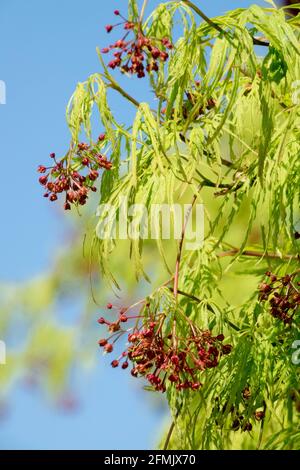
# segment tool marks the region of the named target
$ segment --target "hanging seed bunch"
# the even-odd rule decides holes
[[[59,194],[64,194],[65,201],[64,206],[65,210],[70,210],[72,205],[84,205],[87,201],[90,191],[97,192],[95,181],[99,178],[101,169],[108,170],[112,169],[112,163],[108,161],[106,156],[99,153],[99,142],[105,140],[105,134],[99,136],[98,144],[92,146],[86,143],[79,143],[76,148],[71,162],[68,156],[57,162],[55,153],[49,154],[53,164],[48,167],[41,165],[38,168],[38,172],[43,175],[39,179],[40,184],[44,187],[46,191],[44,197],[49,198],[50,201],[57,201]]]
[[[187,334],[183,337],[177,336],[176,328],[170,326],[173,321],[164,312],[152,312],[148,303],[139,315],[129,315],[129,309],[123,308],[119,311],[116,321],[110,321],[102,317],[97,322],[102,325],[106,325],[109,336],[99,340],[99,345],[107,353],[113,353],[114,345],[122,336],[127,342],[127,347],[122,354],[111,362],[112,367],[126,369],[131,365],[131,374],[135,377],[144,377],[156,391],[165,392],[167,382],[172,384],[179,391],[189,389],[195,391],[202,386],[199,376],[204,370],[217,367],[222,356],[231,353],[232,346],[228,344],[223,344],[224,338],[223,333],[213,337],[211,331],[202,331],[197,327],[186,317],[182,320],[187,322]],[[128,326],[131,321],[135,323],[132,327]],[[113,308],[112,304],[108,304],[109,309]]]
[[[297,312],[299,312],[300,302],[300,290],[299,292],[300,281],[296,281],[299,277],[299,271],[292,274],[287,274],[283,277],[279,277],[267,271],[266,275],[267,279],[259,287],[259,299],[264,302],[268,302],[270,306],[270,314],[284,323],[290,325],[293,321]]]
[[[115,27],[123,25],[125,32],[124,36],[108,47],[103,48],[101,52],[105,54],[113,51],[113,58],[107,65],[112,69],[119,68],[124,73],[135,75],[139,78],[144,78],[147,72],[158,71],[160,62],[163,63],[167,61],[169,57],[167,50],[174,48],[169,38],[165,38],[159,39],[146,37],[142,31],[140,23],[131,22],[122,15],[119,10],[115,10],[114,14],[122,19],[120,23],[113,25],[106,25],[106,30],[109,34]],[[128,39],[131,33],[133,34],[133,39]]]

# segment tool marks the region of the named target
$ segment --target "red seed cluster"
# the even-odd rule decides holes
[[[268,279],[259,286],[259,297],[261,301],[268,301],[270,305],[270,312],[273,317],[279,319],[285,324],[292,324],[295,314],[299,311],[300,303],[300,293],[297,287],[300,285],[299,280],[297,283],[297,277],[299,273],[287,274],[283,277],[279,277],[267,271],[266,275]]]
[[[221,356],[231,353],[232,346],[228,344],[223,344],[224,338],[223,334],[214,337],[210,331],[202,331],[189,321],[188,326],[189,333],[182,338],[178,337],[174,331],[170,332],[165,326],[168,322],[167,317],[164,313],[157,312],[154,314],[149,312],[135,316],[128,316],[128,309],[120,309],[117,321],[111,322],[102,317],[98,319],[98,323],[106,325],[111,335],[107,338],[99,340],[99,346],[109,353],[113,351],[114,343],[123,335],[127,336],[128,346],[118,359],[113,360],[111,364],[113,368],[121,367],[126,370],[131,362],[131,376],[146,378],[150,385],[157,391],[165,392],[167,383],[172,384],[178,391],[187,390],[197,391],[202,385],[198,375],[206,369],[217,367]],[[125,330],[123,325],[131,320],[135,320],[135,326]]]
[[[124,73],[136,74],[139,79],[145,77],[145,72],[158,71],[159,67],[159,62],[165,63],[169,57],[167,50],[172,49],[172,44],[168,38],[159,39],[146,37],[143,32],[139,24],[131,22],[122,16],[117,9],[114,13],[122,18],[122,22],[115,25],[107,25],[106,30],[109,34],[116,26],[123,25],[126,32],[124,36],[108,47],[102,48],[102,53],[106,54],[113,50],[114,57],[107,65],[113,69],[118,68]],[[134,35],[134,39],[127,39],[131,31]]]
[[[111,170],[112,163],[107,160],[106,156],[98,153],[97,146],[93,147],[85,143],[79,143],[77,147],[71,163],[67,156],[58,162],[54,153],[50,154],[50,157],[53,161],[53,165],[48,167],[40,165],[37,171],[43,175],[39,179],[40,184],[44,187],[46,191],[44,195],[52,201],[56,201],[59,194],[65,193],[65,202],[64,206],[65,210],[71,210],[71,204],[78,205],[85,205],[90,191],[94,192],[98,189],[94,185],[99,176],[99,169]],[[101,135],[99,138],[100,141],[104,140],[105,136]]]

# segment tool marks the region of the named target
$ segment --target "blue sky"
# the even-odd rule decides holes
[[[2,203],[0,242],[1,252],[0,281],[19,281],[30,277],[47,268],[51,255],[61,236],[63,220],[55,208],[41,197],[41,189],[37,183],[36,166],[47,161],[49,152],[55,151],[59,154],[65,151],[69,137],[64,117],[66,104],[77,83],[100,69],[94,48],[107,46],[108,38],[104,30],[105,24],[114,21],[113,10],[127,3],[123,0],[114,0],[107,2],[97,0],[28,0],[0,0],[0,80],[5,81],[7,89],[7,105],[0,105],[0,152],[3,176],[0,186],[0,199]],[[125,374],[121,376],[102,370],[100,365],[93,373],[77,380],[76,385],[82,404],[78,412],[67,416],[60,414],[37,394],[16,388],[11,397],[11,414],[9,419],[0,425],[0,448],[49,448],[124,449],[153,448],[166,418],[163,408],[157,407],[134,387]],[[196,1],[209,16],[222,13],[231,8],[247,6],[254,2],[243,0],[216,0],[212,2]],[[121,118],[128,119],[129,110],[117,95],[112,95],[111,105]],[[135,80],[129,83],[129,88],[141,98],[147,93],[147,82]],[[157,0],[149,1],[151,7],[159,4]]]

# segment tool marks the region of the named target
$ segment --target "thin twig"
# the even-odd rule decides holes
[[[110,84],[107,86],[109,87],[121,94],[121,95],[135,106],[138,108],[140,105],[140,103],[123,89],[115,82],[110,81]]]
[[[168,449],[169,442],[171,438],[175,425],[175,421],[172,421],[172,422],[169,429],[165,443],[164,447],[163,448],[164,451]]]
[[[112,76],[109,72],[107,66],[106,66],[101,54],[100,49],[97,47],[96,51],[99,59],[104,70],[104,74],[101,74],[105,79],[109,81],[108,87],[112,88],[113,89],[119,93],[126,99],[134,105],[134,106],[139,107],[140,103],[122,88]]]
[[[226,31],[221,28],[218,24],[214,22],[201,10],[200,10],[198,6],[197,6],[189,0],[183,0],[183,4],[184,3],[197,13],[204,21],[219,32],[225,35],[226,35]]]
[[[201,299],[191,294],[185,292],[179,289],[177,291],[178,294],[186,297],[191,299],[192,300],[196,301],[197,303],[201,303]],[[208,305],[210,311],[213,311],[213,309],[209,306]],[[173,291],[173,289],[172,287],[168,287],[170,288],[168,289]]]

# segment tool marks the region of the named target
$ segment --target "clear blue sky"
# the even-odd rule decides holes
[[[7,104],[0,106],[0,130],[2,177],[0,186],[1,216],[0,248],[1,252],[0,281],[6,280],[13,281],[26,279],[46,268],[54,248],[60,239],[62,220],[58,212],[41,197],[41,189],[37,183],[36,166],[46,161],[51,151],[64,152],[69,138],[64,116],[66,103],[78,81],[84,81],[89,74],[100,70],[95,50],[96,46],[104,47],[109,42],[103,26],[113,21],[113,10],[127,4],[125,0],[102,1],[98,0],[27,0],[0,0],[0,79],[5,81],[7,88]],[[0,448],[21,449],[42,448],[125,449],[152,448],[157,441],[165,415],[162,408],[158,408],[134,387],[124,374],[113,374],[107,366],[104,372],[100,366],[90,375],[76,381],[76,389],[82,401],[82,406],[76,414],[66,416],[58,413],[37,394],[19,389],[14,390],[11,399],[11,417],[0,425]],[[196,1],[208,15],[220,14],[230,8],[247,6],[254,2],[243,0],[217,0],[210,2]],[[128,110],[124,102],[120,104],[119,97],[115,95],[111,101],[112,107],[124,120],[128,119]],[[147,82],[135,80],[129,83],[129,88],[141,98],[146,92]],[[156,6],[160,1],[150,0],[150,6]]]

